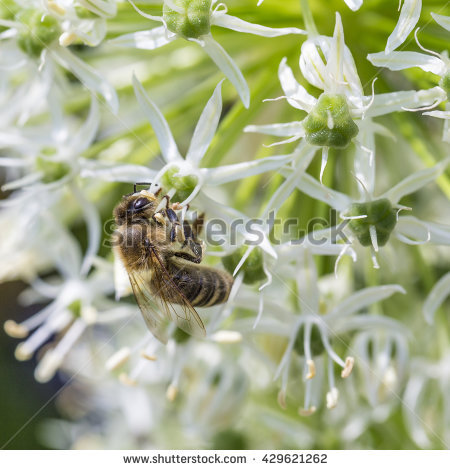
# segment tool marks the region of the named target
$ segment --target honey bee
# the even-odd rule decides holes
[[[180,328],[195,337],[204,337],[206,333],[204,325],[194,307],[207,307],[227,302],[234,279],[227,272],[200,265],[204,250],[204,243],[198,239],[203,223],[203,216],[199,217],[191,224],[184,220],[181,224],[175,211],[181,207],[176,203],[171,205],[169,195],[160,197],[161,189],[154,193],[144,190],[137,193],[136,186],[144,183],[138,183],[134,188],[134,193],[124,196],[114,210],[116,226],[116,241],[114,248],[126,268],[134,294],[148,328],[157,339],[164,343],[168,340],[166,331],[167,321],[173,321]]]

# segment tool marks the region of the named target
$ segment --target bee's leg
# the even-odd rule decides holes
[[[187,259],[192,262],[199,263],[201,262],[203,255],[203,244],[197,240],[191,227],[187,220],[183,221],[183,226],[184,242],[179,252],[175,253],[175,257],[176,256]]]
[[[200,235],[203,229],[204,223],[204,213],[201,213],[201,214],[197,216],[192,225],[192,229],[194,236],[195,239]]]

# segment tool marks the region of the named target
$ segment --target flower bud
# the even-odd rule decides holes
[[[198,178],[194,175],[178,176],[177,175],[181,170],[175,166],[168,169],[166,173],[161,177],[162,184],[165,188],[169,189],[173,188],[176,189],[176,194],[170,199],[174,202],[179,202],[184,200],[189,197],[192,192],[195,188],[198,182]]]
[[[336,95],[323,93],[315,106],[305,119],[303,123],[306,134],[306,141],[312,145],[339,148],[345,148],[358,133],[358,127],[352,120],[346,98],[342,95]]]
[[[370,232],[370,226],[374,226],[376,230],[377,240],[378,246],[384,246],[387,242],[396,224],[396,211],[388,199],[385,198],[363,203],[354,203],[351,206],[347,216],[352,217],[365,215],[368,217],[350,220],[349,227],[358,239],[362,246],[371,246],[372,242]]]
[[[52,16],[45,14],[38,10],[24,10],[17,15],[17,20],[24,24],[24,28],[21,28],[18,37],[18,45],[25,53],[33,57],[39,57],[43,49],[49,46],[60,35],[61,30],[57,20]]]
[[[163,8],[163,17],[169,30],[185,38],[197,38],[210,33],[211,0],[165,0]]]
[[[263,262],[263,256],[259,248],[254,248],[242,266],[240,272],[244,273],[243,283],[248,284],[252,284],[266,279],[266,275],[264,271]],[[223,258],[222,262],[226,270],[232,274],[233,274],[237,266],[249,247],[243,245],[231,254]]]

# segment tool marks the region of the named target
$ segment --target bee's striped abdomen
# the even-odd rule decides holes
[[[172,278],[174,282],[184,295],[194,307],[207,307],[226,302],[228,298],[233,282],[233,278],[226,272],[207,267],[203,267],[185,264],[182,266],[174,263],[171,267]]]

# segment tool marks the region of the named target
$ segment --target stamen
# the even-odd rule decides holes
[[[260,292],[259,299],[259,303],[258,312],[257,316],[253,325],[253,329],[255,329],[259,323],[264,309],[264,301],[263,294],[264,293]]]
[[[127,373],[124,372],[119,375],[119,381],[125,385],[134,387],[135,386],[137,385],[137,381],[130,378]]]
[[[157,360],[157,358],[156,356],[147,354],[145,350],[143,350],[140,352],[140,356],[145,359],[153,362]]]
[[[316,374],[316,369],[315,364],[313,360],[307,360],[307,362],[308,372],[306,376],[306,380],[309,380],[313,378]]]
[[[14,320],[7,320],[4,324],[4,330],[8,336],[12,337],[13,338],[25,338],[30,333],[29,329],[25,326],[21,324],[16,323]]]
[[[166,398],[171,402],[173,402],[175,400],[178,393],[178,389],[175,385],[171,384],[170,384],[166,392]]]
[[[322,160],[321,164],[320,175],[319,179],[321,184],[323,184],[322,178],[325,170],[328,159],[328,155],[329,149],[328,147],[323,147],[322,152]]]
[[[379,269],[380,267],[378,263],[376,255],[372,247],[371,249],[371,256],[374,270],[375,269]]]
[[[314,406],[312,406],[307,409],[298,408],[298,414],[301,416],[307,417],[310,416],[316,412],[316,407]]]
[[[327,393],[326,398],[327,405],[326,405],[328,409],[332,409],[336,407],[337,406],[338,398],[339,394],[337,388],[334,387]]]
[[[350,356],[346,358],[345,362],[345,366],[341,373],[341,377],[343,378],[347,378],[351,374],[354,364],[354,358]]]
[[[278,394],[277,399],[279,405],[282,409],[286,409],[286,394],[284,390],[280,390]]]
[[[131,350],[127,347],[123,347],[116,352],[106,361],[105,366],[108,371],[112,371],[117,369],[124,365],[129,359],[131,355]]]
[[[63,357],[56,349],[51,349],[46,352],[39,363],[35,370],[34,374],[36,381],[41,383],[45,383],[52,379],[56,373],[56,372],[62,363]]]
[[[378,253],[379,250],[377,236],[376,226],[372,225],[370,225],[369,228],[369,232],[373,248],[376,253]]]
[[[414,34],[416,42],[419,48],[428,53],[437,57],[443,61],[445,62],[443,59],[442,55],[434,51],[427,49],[421,45],[421,44],[418,39],[418,31],[420,30],[420,26],[418,29],[417,27],[414,33]]]
[[[26,342],[23,342],[18,344],[16,348],[14,353],[15,357],[18,361],[24,361],[29,360],[32,356],[33,355],[33,351],[29,348]]]
[[[424,111],[429,110],[434,108],[441,103],[442,100],[438,98],[434,101],[434,103],[428,106],[425,106],[417,108],[411,108],[401,107],[402,110],[411,112]]]

